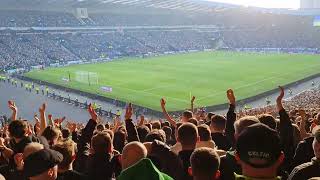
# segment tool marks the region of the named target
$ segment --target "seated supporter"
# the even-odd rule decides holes
[[[212,180],[219,179],[220,173],[219,168],[220,162],[220,158],[216,151],[214,149],[210,148],[203,147],[201,148],[197,148],[192,154],[190,158],[190,162],[191,166],[189,169],[189,174],[193,176],[193,180]]]
[[[242,169],[242,175],[235,175],[237,179],[241,180],[242,179],[272,179],[276,180],[281,178],[277,176],[279,166],[280,166],[284,159],[284,155],[281,149],[280,137],[276,131],[261,123],[257,123],[248,127],[241,132],[237,139],[236,150],[236,160],[240,165]]]
[[[289,177],[288,180],[295,180],[306,179],[314,177],[319,177],[320,175],[320,126],[316,126],[313,130],[313,141],[312,145],[315,156],[311,160],[311,162],[308,162],[300,165],[294,168]]]
[[[73,169],[73,163],[76,157],[76,145],[71,139],[61,142],[58,143],[53,146],[52,149],[55,150],[63,155],[63,160],[62,162],[58,164],[58,175],[57,179],[60,180],[68,179],[69,180],[83,180],[87,178],[82,174],[74,170]]]

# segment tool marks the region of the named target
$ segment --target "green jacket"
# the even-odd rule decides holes
[[[164,173],[160,172],[156,167],[151,161],[150,159],[144,158],[134,165],[123,171],[121,173],[117,178],[117,180],[172,180],[174,179]]]

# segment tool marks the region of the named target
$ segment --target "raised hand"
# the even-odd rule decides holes
[[[16,106],[14,101],[10,100],[9,102],[8,100],[8,106],[12,111],[11,121],[12,120],[16,120],[17,118],[17,112],[18,110],[17,106]]]
[[[229,101],[230,104],[235,105],[236,101],[236,99],[234,93],[232,89],[228,89],[227,92],[227,97]]]
[[[164,109],[166,104],[166,102],[164,98],[161,98],[160,102],[162,109]]]
[[[98,116],[94,109],[93,108],[91,104],[91,102],[88,107],[88,111],[91,117],[91,119],[97,121]]]
[[[284,88],[280,86],[279,85],[280,93],[276,100],[278,111],[282,110],[283,108],[284,110],[282,103],[282,101],[284,97],[285,93],[284,92]]]
[[[10,100],[9,102],[8,100],[8,107],[13,111],[17,111],[17,106],[16,106],[14,101]]]
[[[39,109],[39,113],[41,114],[45,113],[46,108],[46,104],[44,102],[41,107]]]
[[[126,108],[125,119],[128,120],[126,119],[131,119],[131,117],[133,113],[133,108],[131,103],[130,102]]]
[[[196,98],[194,95],[191,99],[191,111],[194,112],[194,102]]]

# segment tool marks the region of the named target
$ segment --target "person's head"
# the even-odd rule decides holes
[[[182,122],[188,122],[189,119],[193,117],[193,113],[190,111],[184,111],[182,114],[181,118]]]
[[[27,123],[25,121],[19,120],[14,120],[16,121],[12,121],[9,125],[8,129],[11,137],[15,138],[16,139],[20,139],[26,136],[27,135],[28,127]]]
[[[220,115],[213,115],[211,118],[211,123],[210,125],[211,131],[216,132],[223,132],[225,130],[226,124],[226,118]]]
[[[313,130],[312,133],[314,137],[313,146],[314,153],[316,158],[319,159],[320,159],[320,126],[316,126]]]
[[[93,151],[94,152],[92,153],[103,154],[111,153],[113,149],[112,146],[112,141],[110,135],[106,132],[100,132],[98,133],[92,137],[91,142],[91,147]]]
[[[142,159],[147,157],[147,150],[145,146],[141,143],[136,141],[126,144],[125,147],[123,149],[121,158],[122,170],[124,170],[133,165]]]
[[[96,131],[102,132],[105,128],[106,127],[102,124],[98,124],[100,125],[97,125],[96,129],[98,130]]]
[[[272,129],[276,130],[277,126],[276,120],[275,119],[272,115],[268,114],[263,114],[258,117],[258,118],[260,122],[266,125]]]
[[[105,129],[110,129],[110,124],[108,123],[105,124]]]
[[[198,126],[198,131],[200,139],[200,141],[211,141],[212,139],[211,132],[209,126],[205,124]]]
[[[166,141],[167,140],[171,139],[172,135],[172,130],[169,126],[165,126],[161,129],[165,132],[166,137]]]
[[[185,149],[194,149],[196,145],[196,144],[199,140],[200,139],[198,134],[198,130],[196,126],[194,124],[190,123],[184,123],[178,128],[178,132],[177,141],[181,143],[183,151]]]
[[[114,134],[113,143],[114,149],[120,152],[122,152],[124,145],[125,147],[126,139],[126,133],[123,131],[116,131]]]
[[[198,126],[198,122],[197,119],[193,118],[191,118],[187,121],[190,123],[195,124],[193,125]]]
[[[61,133],[60,129],[52,127],[53,126],[49,126],[47,127],[46,127],[42,133],[42,136],[46,138],[50,146],[51,146],[57,143],[61,135]]]
[[[280,137],[276,131],[261,123],[256,123],[246,128],[242,131],[238,137],[236,144],[236,161],[240,164],[242,169],[243,175],[255,178],[269,178],[276,177],[278,168],[283,161],[284,157],[283,153],[281,149]]]
[[[159,121],[156,121],[152,122],[152,129],[161,129],[161,123]]]
[[[247,127],[254,124],[259,123],[259,120],[254,116],[246,116],[239,119],[240,120],[235,121],[234,125],[235,131],[235,137],[237,140],[237,138],[242,131]]]
[[[145,142],[153,142],[154,140],[158,140],[164,142],[166,142],[166,136],[163,130],[159,129],[161,130],[157,129],[153,129],[155,130],[150,131],[147,135],[145,139]]]
[[[71,133],[69,129],[62,129],[61,132],[63,140],[64,139],[68,139],[70,137]]]
[[[207,113],[206,120],[207,122],[212,120],[210,119],[216,114],[212,112],[208,112],[210,113]]]
[[[192,154],[190,158],[190,162],[191,166],[189,169],[189,174],[192,175],[194,180],[212,180],[219,179],[220,175],[219,167],[220,165],[220,158],[216,151],[214,149],[210,148],[202,147],[204,148],[197,148]]]
[[[145,139],[147,135],[150,131],[150,130],[147,126],[143,125],[141,127],[140,125],[137,129],[138,134],[139,136],[140,142],[145,142]]]
[[[319,112],[316,116],[316,118],[314,122],[318,125],[320,125],[320,114]]]
[[[66,141],[60,142],[56,144],[52,147],[52,149],[62,154],[63,156],[63,160],[62,162],[58,164],[58,169],[65,170],[71,170],[72,168],[72,164],[76,157],[76,145],[72,140],[68,140]]]
[[[24,164],[24,171],[26,176],[31,180],[55,180],[57,177],[57,165],[62,162],[63,158],[62,154],[56,151],[48,149],[42,149],[40,150],[35,152],[31,154],[25,159]]]
[[[44,146],[42,144],[34,142],[31,143],[30,143],[24,148],[23,155],[23,159],[25,159],[31,154],[40,150],[44,149]]]

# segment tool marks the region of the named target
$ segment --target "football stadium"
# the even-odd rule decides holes
[[[314,180],[320,178],[320,0],[0,0],[0,180],[245,180]]]

